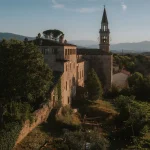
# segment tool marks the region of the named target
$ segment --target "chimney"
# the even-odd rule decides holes
[[[67,41],[66,38],[64,42],[66,45]]]
[[[60,43],[64,43],[64,34],[59,37],[59,41]]]

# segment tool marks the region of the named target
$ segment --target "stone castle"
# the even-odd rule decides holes
[[[55,90],[55,87],[59,79],[61,82],[61,100],[63,105],[67,105],[71,103],[73,99],[76,95],[76,90],[78,86],[84,87],[84,81],[86,80],[88,71],[90,68],[94,68],[103,84],[105,90],[109,89],[110,88],[112,84],[113,66],[113,56],[110,51],[110,47],[109,38],[110,33],[109,29],[107,15],[105,7],[104,10],[101,23],[101,28],[99,32],[100,34],[99,49],[79,49],[76,45],[70,44],[65,40],[64,41],[64,36],[59,37],[59,42],[48,39],[41,38],[39,39],[34,40],[33,42],[38,45],[40,49],[44,56],[45,62],[47,63],[54,73],[55,82],[54,86],[51,91],[51,95],[50,98],[52,101],[54,106],[58,98],[58,91]]]

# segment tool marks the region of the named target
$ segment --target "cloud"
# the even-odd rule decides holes
[[[122,9],[125,11],[127,9],[127,5],[123,4],[122,5]]]
[[[121,5],[124,12],[125,11],[127,10],[127,5],[123,2],[125,1],[121,1]]]
[[[63,8],[66,7],[62,4],[56,2],[56,0],[52,0],[53,6],[51,7],[56,8]]]
[[[53,5],[52,6],[53,8],[62,9],[67,11],[71,11],[81,13],[91,13],[102,10],[99,8],[68,8],[63,4],[59,3],[55,0],[51,0]]]

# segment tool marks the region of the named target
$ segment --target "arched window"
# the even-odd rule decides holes
[[[104,24],[104,31],[106,31],[106,26]]]

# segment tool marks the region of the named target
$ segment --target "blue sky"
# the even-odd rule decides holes
[[[130,42],[136,42],[148,40],[150,41],[150,0],[0,0],[0,32],[8,32],[15,33],[28,36],[35,36],[39,33],[47,29],[59,29],[63,31],[67,40],[90,40],[97,41],[98,39],[100,26],[104,3],[106,6],[109,23],[109,27],[111,32],[111,43]]]

